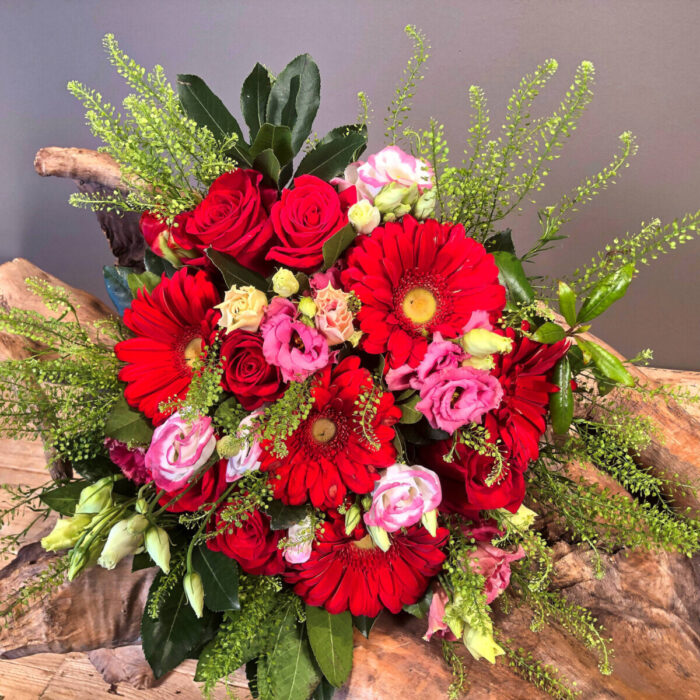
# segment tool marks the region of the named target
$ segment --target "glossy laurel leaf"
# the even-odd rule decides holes
[[[88,481],[80,480],[61,485],[43,492],[40,496],[41,501],[55,511],[64,516],[70,516],[74,515],[76,506],[79,500],[81,491],[88,485]]]
[[[535,296],[534,291],[525,273],[521,262],[514,254],[504,250],[497,250],[493,254],[495,260],[498,267],[502,282],[506,287],[510,296],[515,302],[524,303],[529,303],[533,301]]]
[[[573,417],[574,405],[573,393],[571,385],[571,370],[568,358],[565,356],[558,361],[554,368],[552,376],[552,382],[558,387],[559,391],[550,394],[549,404],[550,410],[552,427],[555,433],[560,434],[565,434],[567,433]]]
[[[578,323],[587,323],[601,314],[612,304],[624,296],[633,278],[635,269],[633,264],[629,264],[601,280],[593,289],[588,297],[584,300],[577,317]]]
[[[149,445],[154,430],[144,415],[129,406],[124,396],[119,396],[106,420],[104,431],[106,436],[130,444],[134,443],[144,445]]]
[[[251,143],[253,142],[261,126],[265,122],[266,108],[272,83],[269,71],[258,62],[244,81],[241,92],[240,101],[241,110],[249,131]]]
[[[583,353],[585,359],[588,356],[600,373],[606,378],[618,384],[630,387],[634,386],[634,379],[619,359],[596,343],[592,341],[584,340],[577,337],[577,342]]]
[[[260,290],[266,292],[268,288],[268,283],[262,276],[247,268],[241,265],[232,257],[209,248],[205,250],[205,254],[212,263],[221,273],[225,282],[229,287],[233,285],[244,286],[251,285]]]
[[[203,544],[196,548],[193,553],[193,567],[200,574],[204,590],[204,603],[210,610],[223,612],[223,611],[240,609],[240,604],[238,596],[238,566],[235,560],[219,552],[214,552]]]
[[[334,615],[322,608],[306,605],[306,625],[312,650],[319,666],[324,675],[332,685],[339,687],[343,684],[349,675],[352,668],[353,646],[352,617],[349,611]]]
[[[332,267],[344,252],[352,243],[355,239],[357,235],[351,224],[347,224],[327,240],[323,245],[322,251],[324,263],[322,269],[325,271]]]

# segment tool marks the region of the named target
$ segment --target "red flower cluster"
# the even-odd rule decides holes
[[[166,506],[166,510],[173,513],[194,512],[207,503],[213,503],[223,494],[226,488],[226,460],[220,460],[201,475],[194,484],[189,484],[177,491],[165,493],[159,500],[160,506]]]

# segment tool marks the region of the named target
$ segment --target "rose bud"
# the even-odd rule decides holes
[[[117,522],[111,529],[108,536],[99,558],[97,562],[99,566],[110,570],[115,568],[122,559],[135,553],[143,546],[144,538],[143,532],[137,533],[130,531],[129,526],[130,519]]]
[[[197,572],[191,571],[186,574],[183,580],[183,586],[189,603],[193,609],[197,617],[201,618],[203,614],[204,598],[204,591],[201,577]]]
[[[293,272],[286,268],[281,268],[272,276],[273,291],[280,296],[287,298],[291,296],[299,291],[299,284]]]
[[[68,518],[60,518],[56,523],[52,531],[46,536],[41,539],[41,546],[47,551],[55,551],[72,548],[76,544],[84,530],[88,527],[94,517],[90,514],[77,514]]]
[[[226,292],[222,303],[214,307],[221,311],[221,317],[217,323],[229,333],[238,329],[254,332],[258,330],[268,303],[266,294],[252,286],[238,287],[234,285]]]
[[[169,538],[166,531],[155,525],[148,528],[145,533],[145,537],[144,541],[146,550],[152,559],[161,569],[167,575],[170,570],[170,549]]]
[[[361,199],[350,207],[348,211],[348,220],[359,234],[369,234],[381,223],[381,212],[368,199]]]
[[[112,501],[111,497],[114,479],[111,475],[103,478],[92,484],[82,489],[76,509],[76,514],[95,514],[100,512],[107,506],[111,505]]]

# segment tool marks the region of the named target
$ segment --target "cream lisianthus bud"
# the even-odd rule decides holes
[[[367,529],[375,545],[380,548],[383,552],[387,552],[391,546],[391,541],[387,532],[384,528],[377,526],[367,526]]]
[[[348,211],[348,219],[358,233],[363,234],[369,234],[381,223],[381,211],[366,199],[361,199],[351,206]]]
[[[468,354],[473,356],[482,357],[496,353],[507,353],[511,351],[513,342],[512,339],[500,335],[484,328],[474,328],[466,333],[461,337],[459,342],[462,347]]]
[[[473,367],[476,369],[487,371],[491,371],[495,366],[495,361],[492,355],[488,355],[484,357],[471,356],[462,361],[461,366],[466,367]]]
[[[363,334],[363,332],[359,330],[357,330],[350,336],[349,341],[353,347],[357,347],[358,346]]]
[[[421,522],[428,532],[434,537],[436,536],[437,526],[437,509],[434,509],[427,512],[422,515]]]
[[[468,650],[476,660],[483,658],[494,664],[497,656],[503,655],[505,652],[495,641],[491,630],[481,631],[473,627],[467,627],[464,632],[463,640],[465,645]]]
[[[133,554],[143,545],[144,537],[143,533],[133,533],[129,531],[129,520],[123,520],[116,523],[111,529],[108,536],[97,563],[104,568],[109,569],[114,569],[119,562],[124,558]]]
[[[299,312],[306,316],[313,319],[317,311],[317,306],[313,299],[308,296],[304,296],[300,301],[298,305]]]
[[[91,523],[93,516],[90,514],[78,514],[68,518],[62,518],[57,521],[52,531],[40,541],[42,546],[46,551],[55,551],[72,548],[76,544],[82,533]]]
[[[70,582],[84,569],[94,565],[98,558],[103,543],[101,538],[97,537],[88,542],[88,546],[79,545],[72,550],[70,562],[67,577]]]
[[[276,294],[286,298],[291,296],[299,291],[299,284],[295,276],[292,271],[286,268],[280,268],[274,275],[272,278],[273,289]]]
[[[361,510],[357,504],[353,504],[346,512],[345,517],[345,531],[348,536],[355,530],[361,519]]]
[[[252,286],[238,287],[234,285],[225,293],[223,302],[215,307],[221,311],[221,316],[218,325],[229,332],[239,329],[251,332],[258,330],[268,303],[266,294]]]
[[[140,534],[144,533],[150,524],[148,520],[144,515],[140,514],[136,514],[127,520],[127,530],[132,534]]]
[[[111,505],[111,498],[114,481],[113,476],[105,477],[86,487],[81,492],[78,504],[76,507],[76,514],[96,514],[103,510],[106,506]]]
[[[155,525],[148,528],[145,533],[145,547],[152,560],[159,566],[164,573],[168,574],[170,570],[170,547],[169,538],[166,531]]]
[[[187,573],[183,580],[183,585],[187,598],[197,617],[201,618],[203,614],[204,598],[203,584],[200,575],[196,572],[192,571]]]
[[[406,187],[396,182],[391,182],[382,188],[375,198],[374,204],[387,221],[388,217],[397,218],[409,212],[417,200],[419,195],[418,187],[414,184],[409,187]]]
[[[429,189],[422,194],[413,206],[413,215],[419,220],[423,220],[432,216],[435,210],[436,200],[436,193],[435,189]]]
[[[517,512],[514,514],[503,508],[499,508],[498,511],[504,519],[516,529],[521,530],[527,530],[533,525],[535,520],[539,515],[534,511],[521,504]]]

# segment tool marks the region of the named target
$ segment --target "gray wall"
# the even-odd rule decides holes
[[[700,63],[696,39],[700,18],[700,4],[695,0],[544,0],[392,1],[314,2],[147,0],[109,3],[83,0],[0,1],[0,158],[2,162],[0,260],[23,256],[74,285],[104,297],[100,268],[112,259],[92,214],[67,206],[71,182],[39,178],[32,169],[33,154],[41,145],[94,146],[79,105],[64,89],[68,79],[79,79],[117,101],[125,94],[123,86],[101,54],[100,37],[108,31],[116,34],[123,48],[143,64],[161,63],[171,76],[185,71],[202,75],[227,103],[236,107],[240,83],[257,59],[277,71],[296,54],[309,51],[321,67],[323,99],[316,130],[320,131],[355,118],[357,90],[367,91],[375,109],[369,150],[380,147],[384,111],[410,50],[401,28],[409,22],[419,25],[431,40],[433,50],[427,78],[420,87],[412,122],[423,126],[432,114],[444,121],[457,153],[465,124],[467,84],[480,83],[490,97],[494,124],[499,122],[509,90],[525,72],[552,55],[561,65],[543,101],[543,108],[554,105],[581,59],[592,59],[598,70],[596,99],[561,159],[555,165],[539,203],[546,204],[606,163],[617,146],[617,135],[628,128],[638,135],[641,152],[619,182],[580,213],[568,229],[572,236],[566,247],[540,256],[538,270],[556,277],[585,261],[612,236],[638,230],[640,222],[657,216],[665,220],[700,207]],[[692,244],[643,271],[626,296],[593,329],[627,354],[652,346],[658,366],[700,369],[699,285],[697,271],[700,245]],[[537,220],[528,213],[511,222],[519,250],[526,250],[537,235]]]

